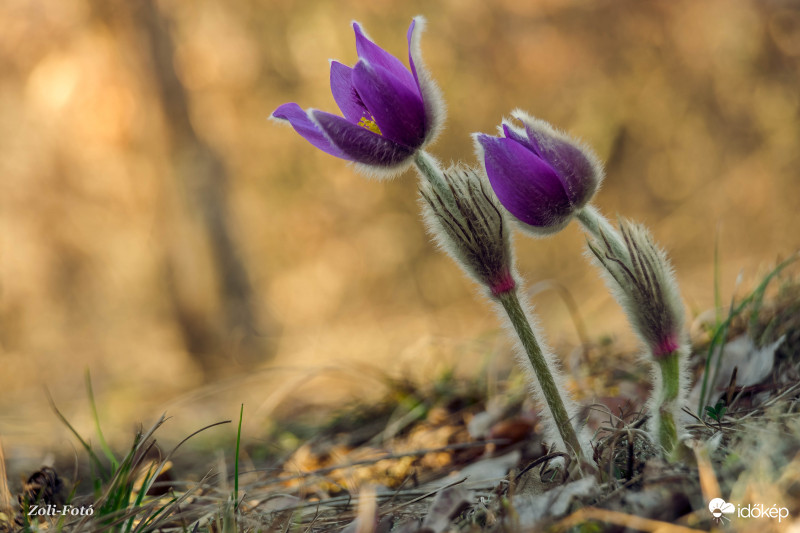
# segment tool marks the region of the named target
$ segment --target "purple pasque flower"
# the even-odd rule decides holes
[[[289,122],[297,132],[314,146],[334,156],[354,162],[369,173],[388,176],[401,172],[411,163],[414,154],[433,139],[440,129],[444,116],[444,111],[439,89],[430,77],[421,60],[420,35],[425,23],[423,17],[415,17],[407,32],[410,69],[367,37],[358,23],[354,23],[358,61],[352,68],[332,60],[330,64],[330,83],[333,96],[344,117],[313,109],[304,110],[296,103],[283,104],[273,112],[272,117]]]
[[[473,134],[477,155],[483,161],[488,178],[501,204],[530,231],[536,234],[549,234],[561,230],[576,212],[584,207],[596,193],[603,176],[602,166],[592,150],[578,141],[557,130],[544,120],[534,118],[519,110],[514,110],[511,115],[523,125],[519,128],[505,119],[499,129],[501,136],[496,137],[480,133]]]

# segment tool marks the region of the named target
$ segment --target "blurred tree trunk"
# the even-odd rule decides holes
[[[168,294],[188,352],[200,366],[207,381],[237,363],[249,366],[273,353],[270,332],[260,331],[259,320],[248,273],[238,253],[227,205],[227,172],[221,157],[197,133],[190,119],[189,94],[177,74],[173,63],[175,47],[168,23],[153,0],[142,0],[125,6],[135,39],[139,41],[141,58],[151,75],[164,122],[164,130],[169,146],[172,181],[165,184],[166,198],[165,257],[165,272]],[[98,6],[99,10],[110,14],[110,8]],[[212,291],[217,294],[199,294],[203,291]]]

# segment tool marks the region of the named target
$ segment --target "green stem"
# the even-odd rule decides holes
[[[582,449],[574,428],[571,423],[560,393],[537,340],[519,301],[516,291],[512,290],[498,295],[499,300],[503,306],[518,336],[532,366],[541,388],[545,400],[561,437],[565,444],[580,461],[582,457]]]
[[[676,450],[678,442],[677,428],[673,413],[665,406],[661,406],[659,414],[659,422],[658,433],[659,443],[664,450],[667,458],[671,458]]]
[[[662,387],[658,405],[659,413],[659,426],[657,430],[658,438],[668,457],[672,455],[678,443],[677,424],[674,418],[674,409],[680,393],[680,350],[676,350],[657,361],[661,375]]]
[[[440,169],[436,160],[425,151],[419,149],[414,156],[414,163],[419,171],[429,182],[433,187],[443,194],[442,198],[447,198],[452,194],[445,182]]]
[[[614,255],[621,258],[628,257],[628,252],[621,239],[618,232],[600,212],[593,205],[588,205],[576,212],[576,217],[586,231],[595,238],[601,240],[605,237],[611,245]]]
[[[677,400],[680,390],[680,351],[676,350],[659,359],[658,362],[662,376],[662,403],[667,403]]]

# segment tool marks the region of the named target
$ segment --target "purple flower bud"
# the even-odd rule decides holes
[[[442,249],[449,253],[468,274],[488,289],[490,294],[495,297],[514,290],[516,285],[508,228],[504,214],[485,180],[477,170],[456,165],[443,173],[446,189],[439,190],[426,181],[422,183],[420,190],[422,198],[423,215],[429,229]]]
[[[272,113],[273,118],[288,121],[297,132],[314,146],[332,155],[363,165],[362,169],[368,173],[390,176],[405,170],[412,161],[414,153],[432,140],[441,128],[444,117],[444,109],[439,90],[425,69],[421,59],[420,36],[424,23],[423,17],[416,17],[412,22],[407,33],[410,70],[402,62],[378,46],[366,36],[358,23],[354,22],[358,60],[352,68],[335,61],[330,62],[330,81],[332,94],[344,117],[313,109],[304,110],[296,103],[283,104]]]
[[[483,162],[490,182],[501,204],[529,230],[536,234],[550,234],[562,229],[575,213],[587,204],[596,192],[603,177],[602,166],[592,150],[578,141],[554,129],[548,122],[531,117],[519,110],[515,110],[511,115],[522,123],[522,129],[505,120],[499,129],[501,136],[497,137],[479,133],[473,135],[478,156]]]

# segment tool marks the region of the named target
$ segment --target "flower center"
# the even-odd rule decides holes
[[[373,117],[367,118],[368,117],[363,117],[359,120],[358,125],[367,129],[379,135],[383,135],[380,129],[376,123]]]

